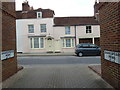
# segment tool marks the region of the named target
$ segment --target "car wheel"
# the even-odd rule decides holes
[[[77,55],[80,57],[84,56],[83,55],[83,53],[81,52]]]

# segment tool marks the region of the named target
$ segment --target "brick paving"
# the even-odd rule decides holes
[[[20,72],[24,75],[15,82],[8,88],[112,88],[109,84],[104,81],[101,77],[88,68],[88,65],[72,64],[49,64],[45,65],[25,65],[23,70]]]
[[[88,67],[91,69],[96,73],[101,76],[101,65],[100,64],[98,65],[89,65]]]

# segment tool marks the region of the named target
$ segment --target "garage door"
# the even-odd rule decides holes
[[[79,39],[79,43],[92,43],[92,38],[81,38],[83,39]]]

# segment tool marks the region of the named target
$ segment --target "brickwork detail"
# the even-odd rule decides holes
[[[16,17],[15,19],[16,15],[15,17],[16,14],[15,9],[15,3],[13,2],[2,2],[2,51],[6,51],[13,50],[15,51],[15,54],[14,58],[12,58],[5,60],[2,61],[2,81],[6,80],[6,79],[12,75],[17,72],[17,61],[16,46],[16,21],[15,23]]]
[[[102,62],[101,61],[102,67],[102,77],[107,81],[113,86],[116,88],[120,88],[120,64],[116,64],[111,62],[104,59],[104,50],[107,50],[116,52],[120,52],[120,2],[105,2],[107,3],[102,3],[100,6],[99,10],[100,16],[100,20],[101,36],[100,40],[102,52],[101,56]]]

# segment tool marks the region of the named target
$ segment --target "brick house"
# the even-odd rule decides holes
[[[17,30],[17,46],[18,50],[17,52],[29,53],[38,52],[74,52],[75,48],[76,45],[80,43],[86,42],[87,43],[91,43],[95,44],[100,45],[99,43],[100,33],[100,29],[98,21],[96,20],[94,16],[88,17],[54,17],[55,14],[53,10],[47,9],[41,9],[43,8],[35,9],[34,11],[33,7],[30,7],[28,2],[26,0],[23,4],[22,2],[22,11],[16,11],[17,18],[16,22]],[[96,3],[94,7],[96,8]],[[95,13],[96,15],[96,12]]]
[[[101,57],[101,63],[102,77],[111,84],[111,85],[119,90],[120,88],[120,2],[100,2],[99,7],[99,11],[100,17],[98,18],[100,18],[101,38],[100,40],[102,52]]]
[[[0,44],[1,48],[0,48],[1,50],[1,59],[0,63],[2,64],[2,69],[0,73],[2,73],[2,81],[6,80],[9,77],[17,72],[17,61],[16,46],[16,24],[15,19],[16,21],[15,5],[15,1],[13,2],[0,2],[0,16],[2,17],[1,20],[2,24],[1,22],[1,30],[0,28],[1,32],[0,30],[1,34],[0,36],[1,42],[0,40],[1,44],[0,42],[1,46]]]

